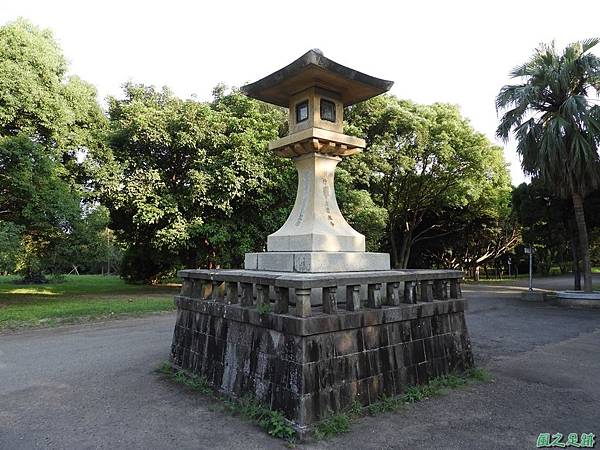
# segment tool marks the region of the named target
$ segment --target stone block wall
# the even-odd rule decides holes
[[[311,317],[303,318],[279,314],[261,314],[257,311],[243,306],[178,296],[175,300],[178,310],[172,348],[172,361],[176,367],[203,376],[221,393],[238,397],[250,394],[274,409],[280,410],[300,430],[336,411],[349,407],[355,400],[366,406],[384,396],[402,395],[407,386],[427,382],[430,378],[471,367],[473,362],[470,342],[464,316],[465,300],[453,299],[354,311],[339,310],[334,316],[317,312]]]

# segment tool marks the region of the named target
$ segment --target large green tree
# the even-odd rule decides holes
[[[191,267],[206,266],[240,266],[244,252],[261,249],[267,234],[284,221],[293,199],[293,170],[289,162],[270,153],[265,143],[277,137],[284,124],[284,111],[250,99],[235,91],[226,94],[222,87],[216,88],[213,102],[177,99],[171,92],[140,85],[129,84],[124,87],[124,99],[110,98],[111,144],[119,170],[117,174],[99,181],[103,202],[110,210],[112,224],[118,236],[127,246],[123,267],[123,275],[133,281],[151,281],[180,265]]]
[[[385,209],[388,217],[386,237],[381,240],[391,251],[393,266],[401,268],[408,267],[412,248],[421,241],[440,237],[440,230],[443,225],[441,211],[464,207],[473,208],[491,196],[505,196],[510,190],[509,179],[501,149],[493,145],[481,134],[474,131],[455,106],[446,104],[420,105],[388,95],[375,98],[352,107],[347,114],[347,132],[367,137],[367,149],[363,154],[344,160],[340,167],[354,176],[354,188],[368,190],[377,205]],[[433,218],[437,214],[439,219],[424,221],[425,217]]]
[[[600,41],[596,38],[585,41],[573,43],[560,52],[555,48],[554,43],[542,45],[526,63],[515,68],[510,75],[520,83],[503,86],[496,99],[497,108],[504,112],[497,130],[498,136],[506,140],[514,133],[517,141],[517,152],[522,156],[522,166],[525,172],[538,178],[550,189],[557,194],[571,199],[573,203],[582,258],[585,292],[591,292],[592,284],[588,234],[584,211],[584,198],[600,185],[600,163],[598,149],[600,142],[600,107],[592,103],[590,97],[600,89],[600,58],[589,52]]]
[[[562,273],[566,273],[571,262],[574,275],[575,290],[581,290],[580,254],[572,200],[556,196],[540,179],[533,177],[529,184],[523,183],[514,189],[512,195],[513,208],[517,218],[523,229],[523,243],[535,246],[536,256],[534,260],[541,274],[548,274],[552,265],[558,265]],[[592,230],[590,242],[599,235],[597,228],[600,224],[600,189],[588,194],[584,206],[587,229]],[[591,245],[591,251],[597,251],[597,246]]]
[[[22,19],[0,27],[0,135],[10,135],[25,134],[41,145],[60,162],[67,166],[75,175],[79,175],[78,153],[94,151],[98,148],[101,135],[106,119],[97,101],[95,87],[79,78],[68,74],[68,65],[65,56],[49,30],[41,29]]]
[[[16,137],[8,136],[0,138],[0,221],[4,230],[12,230],[14,235],[17,229],[20,233],[21,247],[17,254],[16,269],[24,275],[25,279],[35,281],[41,278],[42,271],[50,266],[50,259],[54,248],[63,237],[72,230],[73,223],[80,217],[80,197],[61,176],[64,168],[47,155],[43,147],[26,136],[21,135]]]
[[[567,271],[567,263],[572,260],[574,264],[575,279],[576,289],[580,289],[580,276],[577,262],[579,253],[577,250],[578,242],[575,224],[573,218],[573,207],[571,201],[553,195],[539,179],[533,178],[529,184],[523,183],[514,189],[512,196],[515,213],[520,223],[523,227],[523,243],[535,247],[535,263],[541,274],[548,275],[553,264],[558,264],[562,273]]]
[[[11,222],[0,220],[0,273],[5,275],[15,271],[17,259],[20,250],[21,238],[23,228]]]
[[[102,205],[95,204],[85,207],[84,212],[72,222],[69,232],[61,235],[61,239],[56,241],[51,254],[51,268],[54,273],[115,273],[120,262],[121,254],[120,247],[116,241],[112,230],[107,227],[109,222],[109,211]]]
[[[11,243],[20,242],[4,250],[5,259],[16,257],[17,261],[11,267],[19,266],[27,277],[40,279],[43,271],[49,269],[48,253],[61,240],[68,240],[74,220],[81,219],[80,202],[88,197],[91,178],[89,168],[100,165],[103,152],[102,134],[107,122],[97,101],[95,88],[77,77],[69,75],[67,61],[50,31],[41,29],[24,20],[20,19],[0,27],[0,139],[1,145],[0,166],[0,227]]]
[[[497,267],[506,263],[507,255],[519,242],[521,236],[518,224],[510,203],[510,193],[503,190],[499,190],[481,196],[477,201],[458,207],[446,208],[430,212],[424,216],[422,229],[435,229],[435,233],[430,234],[430,238],[415,242],[412,263],[417,267],[431,267],[460,269],[471,274],[474,278],[478,277],[480,267]]]

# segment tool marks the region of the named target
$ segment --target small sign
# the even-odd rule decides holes
[[[524,249],[524,253],[527,254],[533,253],[532,252],[532,251],[531,247],[525,247]]]

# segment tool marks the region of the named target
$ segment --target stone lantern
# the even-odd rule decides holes
[[[311,50],[284,68],[254,83],[244,86],[241,90],[248,96],[270,103],[289,108],[289,135],[270,143],[269,148],[280,156],[292,158],[298,171],[298,189],[295,203],[291,213],[284,225],[267,238],[267,252],[246,254],[245,268],[251,270],[271,270],[291,272],[340,272],[390,269],[390,254],[365,252],[365,237],[352,228],[343,217],[337,204],[334,186],[335,169],[341,158],[358,153],[366,146],[363,139],[343,134],[343,115],[345,107],[385,92],[391,88],[393,82],[379,79],[345,67],[327,58],[318,50]]]
[[[455,270],[391,270],[389,254],[365,252],[365,238],[348,224],[339,210],[334,189],[334,170],[341,159],[361,151],[366,146],[363,139],[343,134],[343,113],[345,107],[387,91],[393,83],[366,75],[330,60],[317,50],[311,50],[287,66],[242,89],[248,96],[289,109],[289,135],[270,143],[269,148],[280,156],[292,158],[298,171],[298,190],[293,210],[284,225],[267,238],[267,252],[245,254],[245,269],[189,269],[178,272],[183,287],[175,299],[177,314],[170,359],[175,368],[204,377],[220,393],[233,397],[252,396],[271,408],[282,412],[302,440],[309,434],[314,423],[359,403],[365,407],[384,396],[401,395],[409,385],[425,383],[432,377],[466,369],[474,364],[464,316],[465,302],[462,298],[460,284],[463,274]]]

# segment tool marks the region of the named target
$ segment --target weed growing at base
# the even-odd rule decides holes
[[[281,412],[269,408],[263,405],[254,398],[249,396],[238,399],[225,398],[216,395],[207,380],[203,376],[192,375],[180,370],[175,370],[169,362],[163,362],[157,370],[160,373],[166,375],[175,382],[186,386],[205,395],[213,395],[218,399],[223,401],[225,410],[242,417],[255,423],[270,435],[274,437],[288,441],[288,443],[294,443],[295,433],[293,428],[285,418]]]
[[[256,309],[259,314],[262,315],[268,314],[272,312],[272,308],[270,303],[268,302],[264,303],[262,303],[258,305],[257,305]]]
[[[403,395],[395,397],[381,396],[380,400],[365,407],[356,401],[347,410],[331,415],[313,426],[314,437],[321,440],[350,431],[352,423],[357,419],[366,415],[375,415],[388,412],[395,412],[408,405],[432,397],[446,394],[451,389],[461,388],[471,382],[489,382],[493,380],[492,375],[483,368],[472,368],[461,374],[454,373],[433,378],[425,385],[408,386]],[[239,399],[226,398],[216,395],[207,380],[203,377],[189,374],[181,370],[177,370],[168,362],[163,362],[156,372],[166,375],[174,381],[206,395],[212,395],[217,399],[223,401],[223,409],[253,422],[258,425],[271,436],[285,440],[290,444],[294,444],[295,432],[293,428],[281,412],[268,408],[250,395]]]
[[[352,422],[359,418],[368,414],[373,416],[378,414],[397,411],[410,404],[424,400],[428,398],[445,394],[451,389],[455,389],[464,386],[470,382],[487,382],[492,381],[492,377],[484,368],[472,368],[461,374],[449,374],[431,379],[427,384],[407,387],[403,395],[395,397],[382,396],[379,401],[363,407],[357,402],[345,411],[334,414],[313,426],[314,435],[318,439],[325,439],[350,431]]]
[[[294,438],[295,434],[294,430],[281,412],[266,407],[251,396],[247,396],[240,399],[232,400],[230,399],[225,401],[227,410],[233,413],[241,416],[256,423],[271,436],[289,441],[290,443]]]

